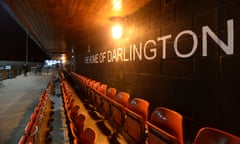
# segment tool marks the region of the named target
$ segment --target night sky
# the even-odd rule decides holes
[[[0,60],[26,61],[26,33],[15,21],[0,4]],[[28,43],[28,59],[29,61],[38,62],[42,62],[47,59],[49,59],[49,58],[31,38],[29,36]]]

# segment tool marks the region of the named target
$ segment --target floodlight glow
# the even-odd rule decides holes
[[[114,39],[118,39],[121,38],[122,34],[123,34],[123,30],[121,25],[116,25],[112,27],[112,35]]]

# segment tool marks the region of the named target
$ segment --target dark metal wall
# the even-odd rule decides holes
[[[118,41],[113,41],[108,34],[110,29],[106,28],[89,36],[86,45],[81,45],[81,47],[86,49],[85,53],[75,54],[76,62],[76,72],[116,88],[119,91],[125,91],[130,93],[131,97],[141,97],[150,101],[151,105],[151,111],[158,106],[163,106],[173,109],[205,126],[210,126],[225,130],[240,136],[240,117],[239,113],[240,107],[239,103],[240,85],[239,86],[240,78],[240,41],[238,41],[240,33],[240,14],[239,12],[240,0],[203,0],[199,1],[185,0],[154,0],[149,3],[131,15],[129,15],[124,23],[125,33],[124,37]],[[153,40],[157,42],[157,38],[165,36],[171,34],[171,38],[166,40],[166,58],[163,58],[163,42],[161,41],[154,45],[149,44],[149,48],[156,48],[157,52],[156,58],[149,60],[145,58],[130,61],[107,62],[107,58],[103,63],[86,63],[86,57],[104,52],[111,51],[118,48],[124,48],[129,49],[131,44],[145,43],[149,40]],[[186,30],[191,30],[196,36],[198,41],[195,53],[186,58],[180,58],[174,49],[174,42],[178,34]],[[230,19],[233,19],[234,41],[234,54],[226,54],[214,40],[208,36],[207,41],[207,56],[203,56],[203,27],[208,26],[217,36],[220,39],[227,44],[230,30],[227,26]],[[178,46],[180,53],[185,54],[190,53],[193,47],[194,39],[188,34],[186,34],[178,40]],[[146,55],[151,56],[153,55],[148,48]],[[126,55],[131,52],[127,51]]]

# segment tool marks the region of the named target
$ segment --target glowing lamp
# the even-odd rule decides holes
[[[122,0],[112,0],[112,6],[114,11],[120,11],[122,7]]]
[[[123,34],[123,30],[121,25],[116,25],[112,27],[112,35],[114,39],[118,39],[121,38],[122,34]]]

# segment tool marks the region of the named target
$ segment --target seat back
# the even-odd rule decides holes
[[[106,95],[111,98],[115,97],[117,92],[116,88],[113,88],[111,87],[107,89],[107,91]]]
[[[71,96],[73,95],[70,96],[69,94],[69,99],[67,103],[68,109],[69,110],[70,110],[74,107],[75,103],[75,99]]]
[[[143,120],[146,121],[148,120],[149,109],[149,105],[150,105],[148,101],[144,99],[139,98],[135,98],[133,99],[132,99],[128,106],[128,108],[137,114],[140,114],[138,115],[142,116]]]
[[[26,143],[29,144],[33,144],[38,143],[38,135],[37,137],[38,131],[38,126],[36,125],[34,125],[31,130],[30,134],[27,139]]]
[[[80,143],[85,144],[96,144],[97,135],[96,131],[92,128],[86,128],[82,134],[80,136]]]
[[[84,124],[86,117],[86,115],[82,114],[80,114],[76,117],[75,122],[75,126],[77,130],[78,133],[82,133],[84,129]]]
[[[194,143],[195,144],[240,144],[240,138],[229,133],[215,128],[205,127],[203,128],[201,128],[195,138]]]
[[[30,120],[34,120],[36,118],[38,110],[37,108],[37,106],[32,114],[31,113]]]
[[[157,107],[153,112],[151,115],[150,120],[150,122],[148,122],[148,132],[147,142],[150,144],[160,143],[173,143],[184,144],[183,131],[183,119],[182,115],[172,110],[162,107]]]
[[[95,82],[92,86],[93,89],[97,91],[100,86],[100,82]]]
[[[144,143],[145,139],[145,136],[146,122],[148,118],[149,108],[149,102],[146,100],[139,98],[133,98],[129,104],[128,103],[128,107],[126,110],[126,118],[124,122],[124,126],[126,133],[130,136],[131,140],[135,142],[136,143]]]
[[[92,83],[92,85],[90,89],[90,99],[93,104],[95,104],[95,98],[96,90],[97,92],[99,85],[100,87],[100,82],[93,81],[95,82]]]
[[[30,120],[25,127],[25,133],[28,137],[30,134],[31,130],[34,123],[35,119],[34,120]]]
[[[104,95],[106,95],[107,91],[107,85],[105,84],[101,84],[100,88],[99,92],[100,90],[100,94],[101,93]]]
[[[114,123],[115,125],[116,123],[117,127],[119,127],[123,126],[124,117],[125,113],[125,108],[127,107],[130,96],[128,93],[124,92],[120,92],[114,97],[113,98],[114,102],[113,100],[111,104],[112,115],[112,119]]]
[[[95,80],[91,80],[88,84],[88,91],[87,95],[89,98],[90,100],[91,96],[92,90],[94,83],[96,83],[96,81]]]
[[[85,95],[88,95],[88,91],[91,80],[92,79],[86,79],[84,85],[84,91]]]
[[[113,98],[114,100],[125,107],[127,107],[129,101],[130,95],[128,93],[124,92],[118,92],[118,94],[114,97]]]
[[[102,110],[105,116],[109,119],[111,116],[111,104],[113,100],[112,98],[115,97],[117,91],[116,88],[110,87],[106,90],[106,94],[104,95],[103,93],[102,100]]]
[[[96,107],[100,110],[102,107],[102,94],[101,89],[104,93],[104,89],[103,88],[105,84],[101,84],[100,86],[100,81],[99,83],[96,87],[96,92],[94,96],[94,99]]]
[[[77,116],[80,109],[80,106],[78,105],[74,105],[71,110],[70,114],[70,118],[74,121]]]

